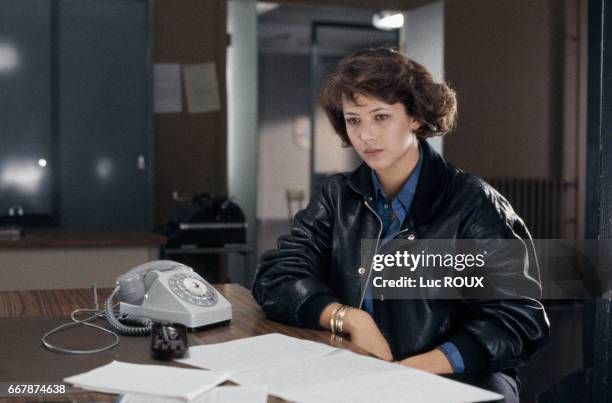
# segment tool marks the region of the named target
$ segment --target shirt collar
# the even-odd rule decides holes
[[[406,211],[409,209],[414,195],[415,194],[418,181],[420,174],[422,163],[422,152],[419,145],[419,159],[413,171],[396,197],[400,202]],[[389,200],[381,185],[374,170],[371,170],[372,181],[374,188],[376,198],[382,197],[386,200]]]
[[[439,153],[434,150],[427,140],[421,139],[419,143],[422,160],[422,166],[418,181],[417,188],[411,208],[413,223],[418,226],[429,223],[438,212],[441,207],[449,189],[450,182],[459,174],[459,170],[446,162]],[[371,168],[363,161],[358,168],[351,172],[342,174],[346,179],[348,187],[365,201],[369,201],[374,198],[374,192]]]

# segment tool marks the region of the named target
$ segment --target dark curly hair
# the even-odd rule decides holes
[[[456,92],[443,82],[436,83],[430,73],[420,64],[390,48],[378,48],[357,51],[344,58],[340,63],[336,71],[327,80],[321,91],[320,102],[336,132],[341,138],[345,146],[350,145],[342,109],[342,97],[355,101],[356,96],[360,94],[375,97],[389,104],[402,103],[407,113],[421,123],[421,126],[415,133],[419,139],[442,135],[450,131],[455,125],[457,112]]]

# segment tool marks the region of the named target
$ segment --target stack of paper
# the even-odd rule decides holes
[[[291,337],[275,333],[241,339],[223,343],[190,347],[185,357],[175,361],[197,367],[215,370],[231,370],[235,372],[239,370],[247,370],[265,367],[272,365],[307,360],[326,355],[338,349],[320,343]]]
[[[406,371],[396,371],[376,373],[347,378],[330,382],[319,383],[315,385],[292,389],[282,395],[286,399],[297,402],[338,403],[372,402],[383,403],[409,402],[414,403],[438,403],[481,402],[502,399],[501,395],[458,382],[413,369],[406,368]]]
[[[206,371],[195,369],[176,368],[158,365],[148,365],[132,364],[114,361],[111,363],[88,372],[66,378],[62,381],[84,389],[108,393],[136,393],[187,400],[193,399],[228,379],[228,372],[222,371]]]
[[[150,403],[191,400],[198,403],[237,402],[265,402],[268,393],[296,402],[388,402],[407,401],[419,403],[477,402],[501,399],[501,395],[421,371],[317,343],[277,334],[270,334],[224,343],[191,347],[188,352],[188,357],[176,361],[211,370],[175,368],[165,366],[129,364],[114,361],[109,364],[89,372],[63,380],[76,386],[96,391],[125,394],[123,403]],[[212,388],[229,378],[243,387]]]
[[[229,402],[234,403],[267,403],[268,389],[267,385],[257,385],[255,386],[224,386],[216,387],[194,399],[189,401],[189,403],[225,403]],[[163,397],[155,397],[147,395],[135,394],[126,394],[120,401],[120,403],[184,403],[184,400],[176,399],[171,399]]]
[[[230,379],[241,385],[251,385],[268,384],[271,394],[296,402],[387,402],[406,401],[428,403],[476,402],[500,399],[501,395],[421,371],[316,343],[277,334],[270,334],[220,344],[190,347],[187,358],[176,360],[194,366],[216,370],[227,370],[231,372]]]

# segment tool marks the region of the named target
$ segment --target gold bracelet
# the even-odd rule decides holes
[[[346,313],[350,307],[349,305],[343,305],[333,310],[330,320],[330,328],[333,334],[336,334],[341,336],[344,334],[343,329],[343,325],[344,317]]]
[[[336,334],[336,328],[335,317],[338,311],[339,310],[343,307],[341,306],[337,306],[332,312],[330,318],[330,330],[332,334]]]
[[[337,334],[344,335],[343,327],[344,319],[344,318],[350,307],[351,306],[345,305],[344,305],[337,315],[338,319],[337,327],[336,325]]]
[[[333,346],[341,346],[341,344],[345,339],[345,338],[339,335],[335,334],[331,334],[331,337],[330,342],[331,342]]]
[[[334,334],[338,334],[338,314],[342,308],[342,306],[340,306],[334,313],[333,317],[333,321],[334,325],[332,332]]]
[[[331,330],[333,334],[338,334],[338,314],[342,309],[343,305],[342,305],[338,307],[332,312],[331,321],[332,325]]]

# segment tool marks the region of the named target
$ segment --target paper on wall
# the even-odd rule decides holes
[[[189,114],[216,111],[220,109],[220,102],[217,77],[215,64],[211,62],[206,63],[188,64],[183,66],[183,71],[187,102],[187,107]]]
[[[182,112],[182,93],[180,67],[179,63],[154,63],[154,113],[178,113]]]

